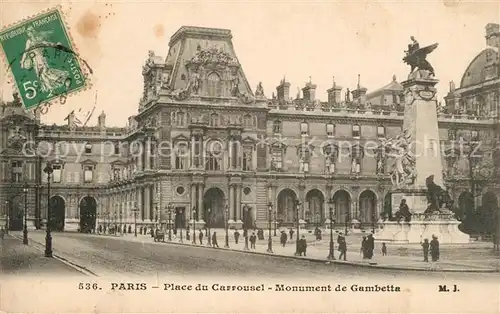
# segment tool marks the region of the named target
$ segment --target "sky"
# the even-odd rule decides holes
[[[106,112],[106,126],[125,126],[129,116],[136,114],[143,87],[142,67],[150,49],[162,56],[167,55],[170,36],[182,26],[187,25],[231,29],[236,53],[252,89],[262,82],[266,96],[270,98],[283,76],[291,83],[290,96],[295,98],[298,87],[302,88],[310,77],[317,86],[316,97],[323,101],[327,100],[326,90],[332,86],[333,76],[338,85],[354,90],[360,73],[361,83],[369,92],[389,83],[395,74],[399,82],[406,79],[410,69],[401,60],[413,34],[423,47],[437,42],[440,46],[427,58],[435,69],[440,98],[448,92],[449,81],[454,80],[458,88],[464,71],[475,56],[486,47],[485,36],[486,23],[500,23],[500,2],[447,0],[439,1],[269,1],[149,1],[110,1],[106,2],[86,1],[23,1],[3,0],[0,4],[0,23],[7,25],[57,5],[61,6],[78,52],[94,71],[91,88],[78,94],[70,96],[64,105],[53,105],[42,118],[42,122],[61,124],[69,112],[76,109],[89,110],[94,106],[97,91],[96,110],[88,125],[96,125],[98,113]],[[1,94],[6,101],[12,99],[12,88],[7,82],[6,67],[2,64],[0,70]]]

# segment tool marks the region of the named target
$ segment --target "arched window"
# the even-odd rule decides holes
[[[222,170],[223,155],[224,149],[222,143],[218,141],[210,141],[206,146],[205,152],[206,154],[205,169],[207,170],[218,171]]]
[[[207,85],[208,95],[213,97],[217,97],[221,96],[221,85],[220,78],[218,74],[214,72],[213,72],[208,75],[207,80]]]
[[[176,116],[176,124],[179,126],[184,126],[186,122],[186,117],[184,112],[178,112]]]
[[[299,157],[299,171],[302,172],[309,172],[309,166],[310,156],[311,152],[309,147],[306,145],[300,145],[298,148],[297,152]]]

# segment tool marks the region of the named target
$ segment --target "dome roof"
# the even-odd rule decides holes
[[[490,47],[485,49],[476,56],[469,65],[463,75],[461,81],[460,87],[462,88],[479,84],[487,80],[489,80],[498,76],[498,71],[490,66],[495,63],[498,67],[498,50],[494,48]]]

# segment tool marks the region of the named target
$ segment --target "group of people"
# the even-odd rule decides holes
[[[375,246],[375,242],[374,238],[372,234],[367,235],[369,236],[363,236],[361,246],[361,251],[363,259],[367,259],[370,260],[372,259],[374,254],[373,254]]]
[[[438,238],[434,235],[433,234],[431,242],[426,238],[421,244],[423,251],[424,258],[424,262],[428,262],[429,260],[428,261],[429,250],[433,262],[435,262],[439,261],[439,243]]]

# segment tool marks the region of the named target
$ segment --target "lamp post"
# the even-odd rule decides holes
[[[320,217],[319,213],[316,213],[315,216],[316,224],[316,228],[319,228],[320,222]]]
[[[117,224],[118,218],[118,216],[116,212],[114,212],[113,217],[114,217],[113,222],[114,227],[113,228],[114,235],[116,236],[117,234],[118,222]]]
[[[197,214],[196,207],[193,207],[192,212],[193,229],[193,244],[196,244],[196,216]]]
[[[43,170],[47,175],[47,217],[46,236],[45,241],[46,239],[45,250],[45,257],[52,257],[52,242],[51,231],[50,218],[51,214],[50,207],[50,184],[51,176],[53,172],[53,168],[51,166],[49,162],[47,162],[46,166]]]
[[[134,206],[133,210],[134,216],[134,236],[137,237],[137,219],[139,208],[138,210],[137,203],[135,203]]]
[[[244,225],[244,233],[245,243],[244,250],[248,251],[249,250],[248,243],[248,232],[247,228],[248,212],[248,208],[246,204],[245,204],[243,208],[244,210],[244,218],[245,216],[243,227]]]
[[[211,232],[210,227],[211,211],[211,210],[209,207],[207,210],[208,215],[207,220],[207,224],[206,222],[207,226],[208,236],[208,241],[207,239],[208,246],[210,246],[212,245],[211,241],[210,230]]]
[[[27,201],[28,189],[28,185],[26,182],[24,189],[23,187],[24,197],[24,218],[23,237],[23,243],[24,245],[28,245],[28,239],[27,220]]]
[[[9,230],[10,210],[10,204],[8,200],[5,201],[6,209],[6,219],[5,224],[6,234],[8,234]]]
[[[183,233],[182,228],[183,230],[183,217],[184,209],[182,208],[181,207],[179,215],[180,217],[178,218],[180,227],[179,230],[180,228],[180,243],[183,243]],[[177,223],[177,218],[176,221]]]
[[[347,235],[348,231],[348,224],[349,218],[349,214],[347,211],[345,214],[345,235]]]
[[[172,234],[171,236],[172,231],[171,224],[172,206],[171,202],[170,204],[169,202],[167,211],[168,217],[168,221],[167,225],[169,233],[168,236],[168,241],[171,241],[172,239]]]
[[[333,195],[328,202],[329,206],[329,210],[330,228],[330,237],[329,254],[327,258],[329,260],[335,260],[334,251],[333,232],[333,210],[334,202]]]
[[[229,248],[229,239],[228,226],[229,208],[226,200],[225,209],[225,244],[224,248]]]
[[[376,217],[375,213],[373,213],[372,218],[372,234],[375,234],[376,224]]]
[[[271,230],[272,226],[272,215],[273,205],[270,201],[268,205],[268,220],[269,220],[268,245],[267,253],[273,253],[272,244]]]
[[[297,220],[296,231],[297,235],[296,236],[296,250],[295,254],[296,256],[300,256],[299,243],[300,237],[299,232],[300,234],[299,216],[299,212],[301,204],[301,202],[297,200],[295,201],[296,211],[296,222]]]
[[[122,209],[120,208],[119,216],[120,222],[119,221],[120,225],[120,234],[122,237],[124,233],[123,222],[123,218],[122,220],[123,216]]]

